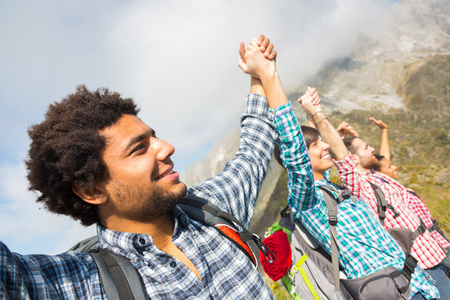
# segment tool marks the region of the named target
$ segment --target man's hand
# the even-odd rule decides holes
[[[238,65],[244,72],[256,78],[263,79],[263,77],[268,78],[276,73],[276,68],[275,61],[267,59],[261,51],[257,44],[257,39],[252,39],[246,50],[243,43],[241,41],[240,52],[240,56]],[[269,47],[273,47],[273,45],[269,44]]]
[[[344,121],[338,126],[337,130],[341,138],[345,138],[347,136],[358,136],[358,132],[350,125],[346,122]]]
[[[257,46],[259,46],[261,51],[264,52],[264,56],[269,59],[272,60],[276,60],[277,52],[278,51],[273,51],[273,45],[274,44],[270,43],[270,39],[265,37],[264,35],[260,35],[257,40]]]
[[[389,127],[381,120],[376,120],[376,119],[372,117],[368,118],[376,125],[381,129],[384,130],[382,129],[386,129]]]
[[[317,92],[315,88],[313,88],[309,87],[305,94],[302,96],[297,100],[299,103],[302,109],[305,113],[307,113],[312,116],[316,113],[320,111],[321,111],[320,105],[321,99]]]
[[[271,40],[267,38],[263,35],[259,35],[258,39],[252,39],[247,49],[245,49],[245,45],[241,40],[240,45],[239,53],[240,55],[238,65],[245,73],[250,75],[256,78],[260,78],[263,73],[267,73],[274,72],[276,69],[274,61],[275,61],[277,55],[277,51],[273,50],[274,46],[270,41]]]

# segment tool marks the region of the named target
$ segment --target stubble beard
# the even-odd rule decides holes
[[[119,205],[126,205],[124,201],[134,201],[130,197],[135,197],[139,199],[144,199],[141,203],[137,203],[135,208],[129,209],[123,212],[125,218],[136,221],[143,222],[148,222],[171,212],[179,201],[185,196],[187,189],[185,183],[179,183],[182,185],[177,191],[168,191],[159,186],[154,187],[149,195],[140,189],[137,193],[132,193],[128,187],[122,186],[116,191],[115,195],[119,201]]]
[[[175,192],[164,191],[161,187],[155,187],[155,188],[151,196],[146,200],[142,209],[142,213],[136,211],[136,219],[140,221],[146,221],[157,218],[166,214],[172,211],[176,205],[185,195],[187,190],[185,185],[183,184],[182,190]],[[141,216],[143,220],[139,220],[139,216]]]

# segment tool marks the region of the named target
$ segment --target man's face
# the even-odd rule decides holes
[[[362,168],[367,169],[372,169],[378,162],[378,161],[374,155],[374,148],[370,147],[367,143],[362,140],[358,138],[353,140],[353,145],[356,150],[355,154],[359,157],[359,164]]]
[[[331,160],[328,150],[330,146],[319,139],[317,139],[311,143],[308,149],[308,153],[310,157],[311,161],[312,168],[314,173],[318,173],[323,175],[325,171],[329,169],[333,166],[333,162]]]
[[[392,164],[390,160],[386,158],[382,158],[379,162],[380,166],[380,170],[379,172],[388,176],[394,179],[397,179],[398,177],[397,168],[396,166]]]
[[[114,207],[114,214],[121,218],[138,221],[149,221],[170,212],[176,204],[186,194],[186,186],[179,181],[179,174],[173,170],[173,164],[170,157],[174,152],[173,146],[164,141],[157,138],[154,131],[137,117],[130,115],[123,115],[116,124],[104,129],[99,133],[106,138],[106,146],[102,155],[108,169],[110,178],[104,185],[108,199]]]

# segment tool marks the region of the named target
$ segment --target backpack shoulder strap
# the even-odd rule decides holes
[[[382,190],[376,185],[370,182],[369,183],[374,191],[377,201],[377,211],[379,215],[379,220],[384,227],[384,223],[386,215],[386,210],[388,206],[388,204],[384,194]]]
[[[99,272],[99,276],[108,299],[115,299],[126,300],[130,299],[139,300],[145,300],[149,299],[143,280],[136,268],[133,266],[129,260],[121,256],[101,249],[99,252],[90,253],[96,264]]]
[[[177,205],[192,219],[198,221],[215,228],[225,237],[235,245],[257,266],[257,261],[251,249],[247,244],[249,241],[253,241],[269,262],[273,261],[273,259],[277,260],[276,256],[273,253],[263,242],[260,236],[247,230],[234,216],[222,210],[218,207],[207,200],[188,193]]]
[[[88,253],[97,252],[98,243],[98,239],[97,235],[95,235],[80,241],[71,247],[68,251],[72,251],[84,253]]]
[[[336,200],[336,195],[329,188],[325,186],[319,186],[320,189],[325,192],[323,194],[327,208],[329,220],[330,230],[331,256],[332,257],[333,275],[335,288],[337,293],[341,293],[340,289],[339,268],[338,252],[337,235],[337,231],[336,226],[338,221],[337,217],[337,213],[338,201],[343,200],[340,194]]]

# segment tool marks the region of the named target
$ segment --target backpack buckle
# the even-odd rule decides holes
[[[329,216],[329,223],[331,226],[335,226],[336,225],[338,220],[337,217],[338,216]]]
[[[254,235],[256,238],[255,240],[256,244],[260,250],[263,254],[266,260],[271,264],[274,262],[274,258],[278,263],[278,259],[271,249],[266,245],[263,243],[261,239],[258,235],[254,234]]]

